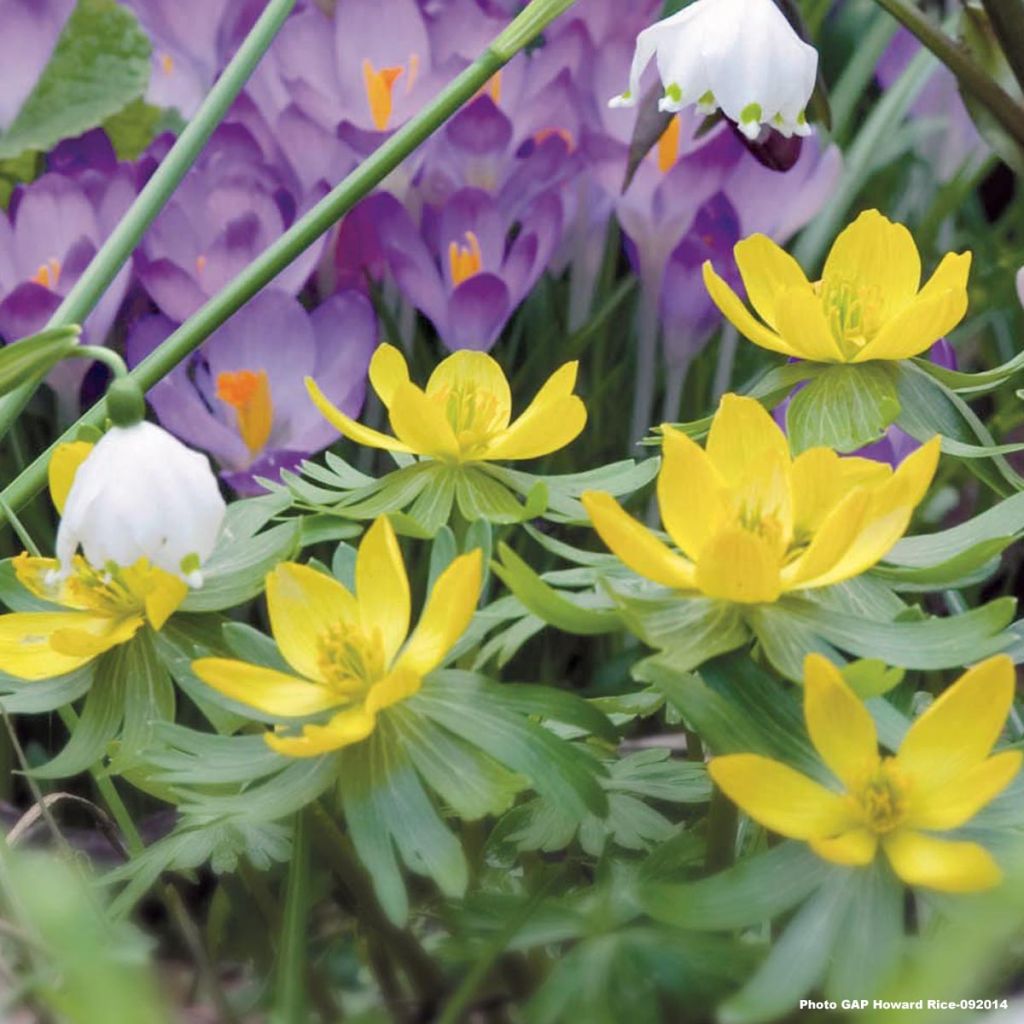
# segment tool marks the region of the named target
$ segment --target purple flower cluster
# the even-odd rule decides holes
[[[659,311],[667,360],[683,362],[704,344],[720,322],[701,285],[699,267],[706,257],[727,265],[735,241],[757,230],[784,242],[817,212],[839,174],[839,154],[809,139],[792,170],[784,174],[765,168],[725,123],[704,132],[696,116],[677,114],[623,189],[636,113],[607,107],[628,71],[636,34],[659,15],[661,0],[582,0],[548,30],[542,44],[518,56],[326,239],[278,277],[272,290],[239,312],[150,395],[162,424],[215,457],[227,481],[244,492],[332,441],[300,387],[303,376],[312,372],[333,401],[352,417],[360,412],[368,358],[380,335],[370,296],[397,296],[429,320],[446,348],[489,350],[544,272],[572,270],[571,329],[586,319],[610,217],[617,218],[649,308]],[[88,342],[124,344],[131,361],[138,361],[230,280],[471,61],[508,22],[517,4],[503,0],[348,0],[335,6],[302,0],[189,175],[146,234],[132,262],[85,324]],[[170,136],[159,137],[134,164],[119,163],[104,134],[97,130],[50,153],[45,175],[17,189],[0,224],[0,334],[7,342],[41,328],[170,146]],[[154,42],[148,102],[191,116],[263,8],[259,0],[125,0]],[[31,43],[17,65],[17,87],[38,77],[70,8],[69,0],[0,0],[32,24]],[[60,369],[51,380],[67,413],[77,405],[82,371]]]

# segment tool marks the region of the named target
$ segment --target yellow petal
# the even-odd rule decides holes
[[[925,297],[924,293],[886,322],[875,338],[862,348],[852,361],[861,362],[872,360],[901,360],[922,354],[959,324],[967,312],[968,296],[966,290],[946,290]]]
[[[749,299],[755,310],[764,322],[775,329],[778,325],[775,318],[778,299],[782,293],[790,289],[803,290],[813,296],[812,286],[797,261],[773,241],[763,234],[755,234],[740,241],[734,248],[735,259]]]
[[[583,430],[587,420],[587,410],[582,400],[573,394],[578,370],[578,363],[574,361],[562,365],[545,383],[525,411],[504,431],[493,439],[486,449],[485,458],[492,460],[516,460],[533,458],[559,450],[573,441]]]
[[[739,527],[728,527],[719,531],[704,547],[696,566],[696,586],[708,597],[745,604],[775,602],[781,593],[780,563],[778,551],[761,536]]]
[[[60,444],[55,450],[48,465],[48,480],[51,499],[58,513],[62,514],[65,502],[78,469],[94,447],[92,443],[81,441]]]
[[[934,786],[931,779],[915,779],[912,802],[906,823],[908,827],[939,830],[953,829],[963,825],[1007,787],[1019,771],[1024,757],[1020,751],[1006,751],[988,758],[955,778]]]
[[[809,840],[809,846],[819,856],[833,863],[854,867],[866,866],[874,860],[878,846],[878,837],[866,828],[855,828],[831,838]]]
[[[836,341],[824,311],[821,298],[812,292],[795,289],[789,289],[778,297],[776,312],[777,326],[779,333],[801,358],[816,362],[845,362],[846,358]]]
[[[69,622],[67,627],[56,629],[50,636],[50,647],[59,654],[90,659],[132,639],[145,622],[141,616],[135,615],[119,619],[81,614],[73,625]]]
[[[662,521],[676,545],[690,558],[695,560],[727,514],[723,482],[704,449],[683,433],[665,424],[663,428],[663,462],[657,481],[657,494]]]
[[[942,787],[981,764],[991,751],[1003,728],[1012,704],[1015,688],[1015,676],[1012,662],[1008,655],[1000,654],[987,659],[968,670],[950,687],[911,725],[898,752],[899,768],[916,780],[926,781],[929,789]]]
[[[927,491],[937,467],[940,451],[940,440],[937,436],[906,458],[889,480],[872,493],[869,506],[864,516],[863,526],[844,554],[831,568],[819,575],[812,576],[809,572],[799,571],[800,587],[824,587],[856,576],[870,568],[886,555],[906,531],[916,507]],[[793,578],[798,574],[794,569]]]
[[[368,692],[365,703],[365,710],[371,714],[375,714],[414,695],[422,686],[422,677],[414,672],[398,668],[385,678],[375,683]]]
[[[392,427],[406,450],[441,460],[458,461],[460,452],[458,441],[441,405],[429,399],[423,391],[411,383],[407,382],[397,386],[392,398],[389,416]]]
[[[319,681],[323,680],[319,662],[319,652],[323,636],[341,623],[359,623],[359,611],[354,597],[340,582],[313,568],[295,563],[281,563],[267,576],[266,595],[272,633],[284,657],[300,676]]]
[[[972,255],[970,251],[963,253],[949,253],[944,256],[933,275],[921,290],[919,297],[928,298],[950,290],[966,292],[972,263]]]
[[[767,461],[773,466],[784,467],[788,476],[791,457],[787,438],[764,407],[755,399],[730,393],[723,396],[711,424],[706,445],[707,454],[713,466],[728,487],[739,488],[753,477],[763,475]]]
[[[831,511],[817,530],[805,551],[783,571],[784,586],[788,590],[819,586],[818,580],[829,576],[841,562],[856,542],[865,527],[865,522],[872,504],[872,495],[867,489],[858,489],[851,492]]]
[[[648,529],[625,512],[613,497],[603,492],[586,492],[580,497],[596,531],[609,549],[625,564],[636,573],[661,585],[677,589],[693,589],[695,582],[695,572],[692,564],[672,551]]]
[[[804,661],[804,713],[809,735],[823,761],[849,791],[855,789],[866,774],[875,770],[880,762],[875,724],[871,714],[845,681],[839,670],[826,657],[811,653]]]
[[[214,689],[231,699],[275,717],[296,718],[327,711],[343,702],[338,695],[327,687],[275,670],[232,659],[204,658],[192,662],[192,672]]]
[[[401,384],[409,382],[409,372],[405,357],[398,348],[383,342],[375,351],[369,366],[369,376],[371,384],[384,406],[390,409],[395,391]]]
[[[329,401],[312,378],[306,377],[305,382],[308,394],[323,417],[344,436],[363,446],[392,451],[409,453],[413,450],[396,438],[364,426],[349,417]]]
[[[962,893],[980,891],[994,887],[1002,880],[1002,872],[988,851],[973,842],[950,842],[907,829],[900,829],[882,838],[883,848],[896,874],[907,884],[941,891]]]
[[[32,594],[42,600],[70,608],[85,609],[90,607],[88,603],[82,600],[79,589],[74,586],[74,576],[60,576],[60,563],[55,559],[34,557],[22,552],[11,561],[19,583]]]
[[[264,737],[268,745],[277,752],[290,757],[313,757],[337,750],[365,739],[372,733],[376,723],[376,716],[361,707],[339,712],[325,725],[306,725],[299,736],[286,736],[267,732]]]
[[[715,272],[711,262],[707,261],[703,266],[703,279],[710,297],[721,312],[744,337],[763,348],[791,357],[799,355],[790,344],[776,333],[754,318],[742,301],[725,281]]]
[[[146,616],[153,629],[159,631],[186,598],[189,588],[183,580],[156,567],[150,567],[150,582],[144,597]]]
[[[495,420],[494,429],[499,432],[508,426],[511,416],[511,396],[508,381],[499,363],[487,353],[462,349],[445,358],[434,370],[425,389],[427,397],[433,399],[441,398],[453,392],[457,394],[475,391],[482,392],[492,398],[495,404],[494,413]]]
[[[386,516],[381,516],[370,526],[359,545],[355,569],[356,596],[359,616],[364,632],[368,637],[379,636],[385,652],[385,664],[389,665],[408,635],[411,610],[410,588],[401,552],[393,529]]]
[[[80,629],[90,617],[78,612],[30,612],[0,615],[0,671],[21,679],[38,680],[59,676],[74,670],[92,659],[93,654],[71,655],[58,652],[51,647],[50,639],[55,632],[68,629]],[[109,625],[109,619],[96,619],[97,628]]]
[[[874,460],[856,457],[841,458],[833,449],[819,447],[806,450],[794,459],[792,467],[792,482],[794,509],[795,533],[809,537],[819,528],[828,514],[854,488],[865,486],[877,487],[892,475],[891,468],[886,464]]]
[[[845,799],[782,763],[754,754],[737,754],[713,758],[707,766],[712,779],[727,796],[753,819],[772,831],[791,838],[805,840],[833,836],[855,825]]]
[[[480,549],[474,550],[455,559],[436,580],[418,624],[396,664],[396,670],[423,677],[438,666],[468,627],[476,611],[482,583],[482,557]]]
[[[875,296],[881,307],[880,314],[883,320],[893,315],[910,303],[920,288],[921,270],[920,257],[912,235],[903,225],[891,222],[875,209],[864,212],[838,236],[827,258],[822,277],[824,292],[835,286],[851,286]]]

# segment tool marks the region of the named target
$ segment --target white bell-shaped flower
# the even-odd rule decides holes
[[[701,114],[709,114],[720,108],[750,140],[756,138],[765,123],[785,136],[811,134],[805,112],[815,87],[819,54],[813,47],[801,40],[773,0],[698,0],[681,11],[643,31],[638,37],[627,92],[609,101],[611,106],[634,106],[639,97],[640,78],[654,56],[665,91],[659,106],[662,111],[676,112],[693,104]]]
[[[56,541],[56,553],[63,576],[72,572],[72,560],[79,548],[93,568],[101,569],[111,563],[128,568],[144,557],[153,565],[182,578],[192,587],[202,586],[201,566],[213,551],[227,509],[208,459],[154,424],[144,421],[125,427],[113,426],[99,441],[79,467],[66,499]]]

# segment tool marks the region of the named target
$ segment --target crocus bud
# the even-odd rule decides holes
[[[71,573],[73,558],[80,546],[90,565],[100,570],[111,563],[121,567],[133,566],[142,557],[158,567],[181,578],[194,588],[202,585],[201,565],[212,553],[225,513],[225,504],[207,458],[189,448],[160,427],[145,421],[128,426],[112,426],[78,468],[66,500],[55,544],[62,575]]]
[[[720,108],[750,140],[756,138],[764,124],[787,136],[811,134],[804,114],[816,83],[818,55],[814,48],[801,40],[773,0],[698,0],[681,11],[647,29],[638,35],[628,91],[610,101],[611,107],[634,106],[640,96],[640,80],[651,59],[655,58],[665,91],[659,105],[662,111],[676,112],[695,104],[700,113],[709,114]]]

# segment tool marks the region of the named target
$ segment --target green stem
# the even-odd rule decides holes
[[[927,17],[905,0],[875,0],[878,4],[916,36],[922,44],[939,58],[953,73],[964,88],[974,96],[1017,143],[1024,149],[1024,108],[975,62],[967,50],[951,38]]]
[[[271,0],[244,42],[172,148],[50,319],[48,328],[82,323],[108,289],[150,225],[166,204],[231,106],[294,6],[296,0]],[[0,437],[4,434],[33,394],[40,381],[27,382],[0,399]]]
[[[80,345],[70,351],[64,358],[79,358],[97,361],[107,366],[116,378],[127,377],[129,372],[127,365],[121,356],[113,350],[102,346]]]
[[[736,806],[717,786],[713,788],[707,822],[707,842],[706,865],[709,872],[713,873],[729,867],[734,862],[738,821],[738,812]]]
[[[342,218],[358,202],[382,182],[402,162],[479,91],[493,75],[575,0],[534,0],[478,59],[455,78],[437,97],[393,135],[343,181],[169,337],[155,351],[129,374],[146,391],[166,376],[223,323]],[[104,410],[102,403],[92,407],[3,491],[0,498],[16,511],[44,487],[51,452],[60,444],[73,439],[82,425],[103,426]],[[4,422],[4,410],[0,405],[0,428]]]
[[[1009,65],[1019,85],[1024,91],[1024,0],[982,0],[982,5]]]
[[[308,933],[310,905],[310,848],[307,815],[300,811],[295,818],[292,853],[290,862],[279,950],[273,1017],[275,1024],[302,1024],[306,1019],[306,973]]]

